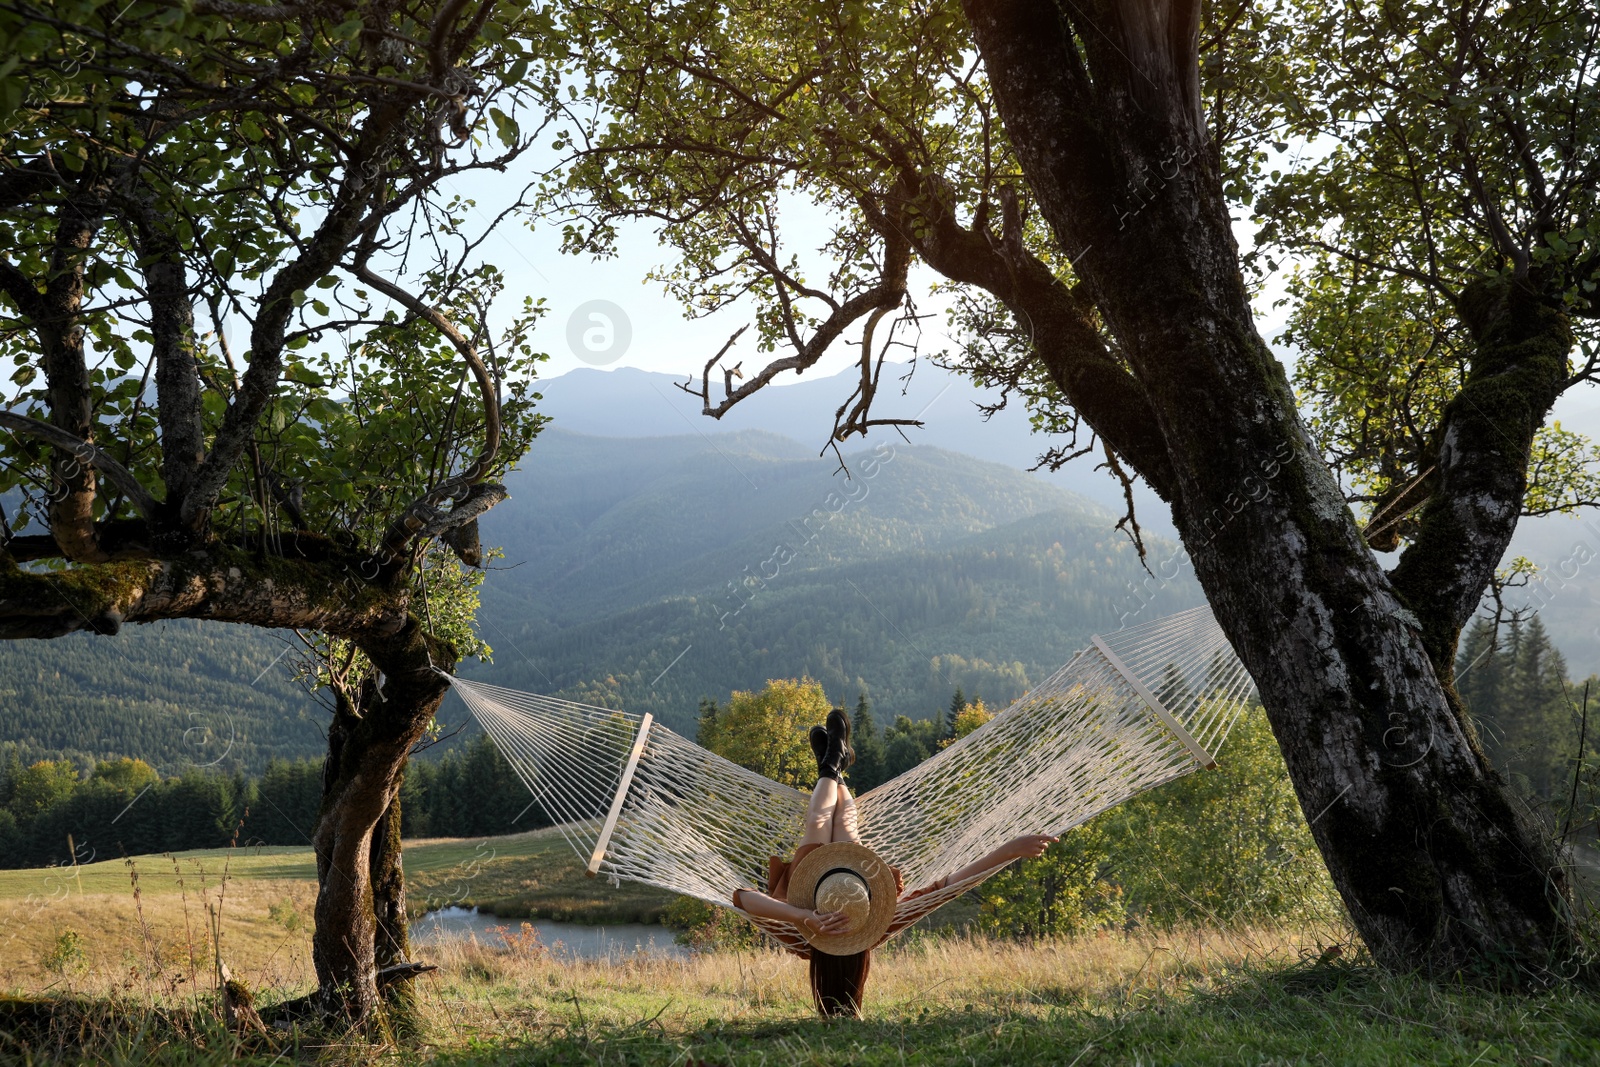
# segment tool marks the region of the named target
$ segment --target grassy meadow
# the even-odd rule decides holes
[[[310,981],[309,935],[315,891],[315,860],[309,847],[259,847],[201,850],[45,869],[0,871],[0,952],[9,962],[7,979],[21,989],[37,989],[63,977],[45,964],[66,938],[76,941],[75,970],[94,975],[132,974],[134,988],[146,984],[138,974],[188,963],[192,949],[196,968],[203,973],[215,938],[221,936],[224,957],[237,972],[256,972],[258,985],[291,987]],[[617,888],[590,879],[557,831],[543,830],[497,838],[421,840],[406,843],[408,908],[413,917],[444,905],[478,906],[508,919],[541,918],[596,924],[657,921],[672,895],[628,882]]]
[[[431,945],[417,954],[441,967],[415,984],[425,1028],[418,1048],[329,1047],[286,1034],[240,1041],[215,1022],[214,946],[263,1007],[309,989],[313,864],[307,848],[264,848],[196,852],[0,874],[5,970],[0,999],[0,1060],[12,1062],[173,1063],[325,1061],[382,1056],[472,1067],[508,1064],[977,1064],[1528,1064],[1600,1063],[1600,1001],[1569,989],[1516,999],[1387,976],[1362,963],[1360,950],[1338,930],[1134,931],[1037,944],[990,942],[961,933],[959,925],[910,933],[876,956],[865,1021],[823,1022],[811,1013],[804,964],[775,951],[721,951],[676,961],[642,956],[603,961],[557,960],[509,919],[508,938]],[[643,919],[659,912],[665,897],[588,881],[560,836],[544,831],[504,839],[414,841],[406,851],[413,907],[498,902],[532,916],[600,922]],[[41,994],[78,1005],[48,1022],[36,1017]]]

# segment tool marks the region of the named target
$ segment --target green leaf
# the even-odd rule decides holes
[[[498,138],[505,147],[514,147],[519,139],[520,133],[517,123],[498,108],[492,107],[490,111],[490,116],[495,125]]]

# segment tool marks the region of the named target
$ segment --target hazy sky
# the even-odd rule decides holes
[[[535,345],[551,355],[540,376],[550,378],[582,366],[632,367],[672,374],[696,374],[736,329],[750,318],[739,306],[695,321],[686,320],[679,304],[657,283],[646,283],[645,276],[653,268],[672,259],[672,249],[659,244],[648,224],[623,227],[617,257],[603,261],[560,253],[560,227],[552,222],[529,228],[508,222],[483,245],[483,253],[505,272],[517,302],[523,293],[546,299],[549,310],[535,334]],[[1600,389],[1577,389],[1557,403],[1556,417],[1570,428],[1600,437]],[[480,181],[456,190],[479,199],[479,223],[514,194],[519,180],[509,177]],[[1257,302],[1257,326],[1270,343],[1283,326],[1284,310],[1271,307],[1282,287],[1273,283]],[[587,335],[588,341],[604,343],[608,329],[632,334],[622,351],[587,352],[583,360],[571,340],[596,327],[602,332]],[[790,244],[803,257],[826,238],[818,218],[812,217],[807,228],[791,218]],[[949,343],[941,315],[934,314],[923,322],[922,351],[932,354]],[[853,361],[855,349],[838,343],[807,378],[836,373]],[[927,292],[934,273],[923,268],[912,275],[913,294],[921,311],[939,311],[943,306]],[[773,357],[757,353],[748,333],[731,354],[730,363],[746,360],[747,369]],[[626,316],[626,326],[591,317],[612,315],[611,309],[594,307],[594,301],[608,302]],[[1243,223],[1236,228],[1243,246],[1248,244],[1250,228]],[[776,385],[795,381],[791,374],[774,381]],[[1280,358],[1292,358],[1292,354],[1279,348]]]

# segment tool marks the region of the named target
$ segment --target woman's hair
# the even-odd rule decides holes
[[[810,958],[809,974],[815,1009],[822,1015],[858,1017],[861,1013],[863,995],[871,964],[871,949],[850,955],[831,955],[814,949]]]

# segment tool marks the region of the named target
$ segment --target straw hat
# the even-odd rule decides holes
[[[825,913],[839,910],[851,918],[846,931],[830,934],[815,934],[801,926],[799,931],[816,950],[833,955],[852,955],[877,945],[892,921],[897,900],[896,884],[890,865],[868,847],[852,842],[834,842],[817,847],[792,866],[788,890],[788,904]]]

